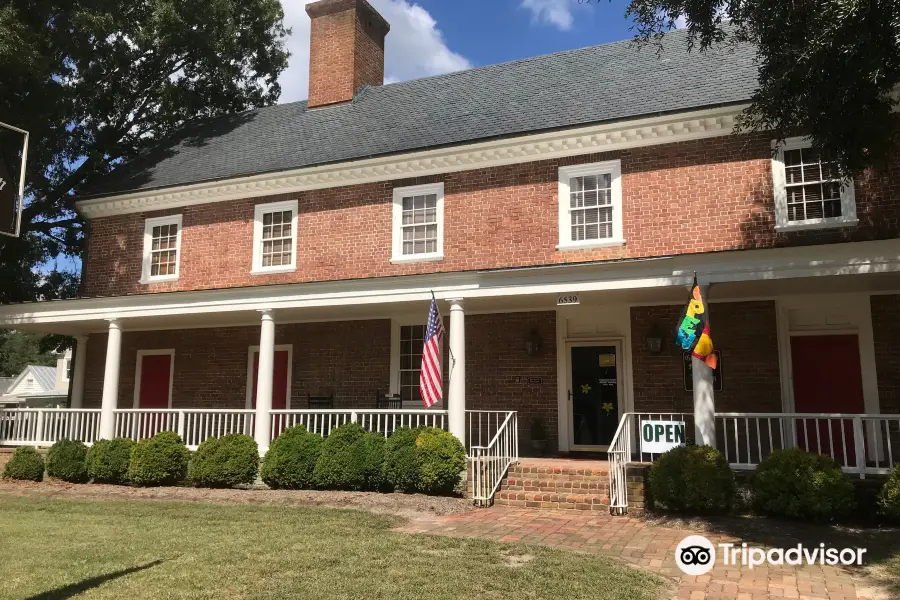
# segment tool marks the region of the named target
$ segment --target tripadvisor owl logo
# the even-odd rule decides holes
[[[678,545],[675,554],[675,560],[677,565],[685,574],[697,576],[706,574],[712,569],[716,561],[716,551],[713,545],[707,538],[697,535],[685,537]]]

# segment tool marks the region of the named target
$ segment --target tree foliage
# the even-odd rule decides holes
[[[0,303],[75,295],[78,275],[63,269],[48,269],[46,265],[60,254],[80,258],[85,231],[83,222],[74,211],[73,195],[87,189],[120,163],[134,157],[190,120],[231,113],[274,103],[281,92],[276,79],[288,64],[280,0],[11,0],[0,7],[0,120],[30,131],[22,239],[0,238]]]
[[[686,24],[689,46],[704,49],[713,45],[746,40],[756,44],[760,84],[737,127],[742,130],[769,130],[779,139],[800,133],[810,136],[814,145],[835,162],[843,177],[853,177],[870,167],[883,167],[897,140],[896,121],[892,114],[898,103],[897,87],[900,82],[900,0],[660,0],[630,0],[628,15],[634,17],[639,40],[650,41],[679,24]]]
[[[57,362],[56,355],[46,347],[45,335],[36,333],[18,331],[10,332],[0,330],[0,377],[14,377],[19,375],[27,365],[48,366],[56,366]]]

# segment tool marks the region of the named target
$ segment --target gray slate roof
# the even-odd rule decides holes
[[[556,129],[742,102],[748,99],[757,85],[754,47],[748,44],[688,53],[683,32],[668,33],[660,55],[655,44],[638,47],[629,40],[361,90],[351,103],[308,110],[305,101],[273,106],[194,124],[161,143],[159,147],[113,173],[90,192],[93,196],[164,187],[324,164]]]

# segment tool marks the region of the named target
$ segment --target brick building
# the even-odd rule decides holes
[[[661,51],[616,43],[389,85],[383,84],[384,40],[390,25],[364,0],[322,0],[307,6],[312,25],[309,101],[280,105],[191,125],[154,151],[122,167],[76,206],[91,224],[80,299],[0,307],[0,325],[74,335],[78,338],[70,406],[86,409],[203,409],[255,414],[254,431],[265,446],[272,425],[259,426],[269,402],[275,410],[419,409],[418,370],[425,322],[433,292],[445,319],[444,402],[435,409],[462,438],[474,411],[517,411],[522,452],[526,452],[535,420],[549,433],[551,452],[607,450],[622,415],[633,412],[693,414],[700,392],[673,335],[694,274],[707,289],[713,338],[720,352],[720,371],[708,383],[718,425],[727,425],[725,412],[899,414],[900,300],[900,162],[842,187],[804,138],[789,139],[774,155],[772,135],[734,133],[733,125],[756,85],[752,47],[689,54],[680,33],[669,34]],[[98,425],[101,436],[121,431],[110,422]],[[756,438],[735,428],[736,446]]]

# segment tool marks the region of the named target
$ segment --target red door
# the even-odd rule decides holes
[[[288,383],[289,355],[288,351],[276,351],[274,354],[272,404],[272,410],[283,410],[287,408]],[[253,358],[253,372],[251,396],[251,408],[256,408],[256,403],[259,357],[258,351],[254,351]],[[277,436],[284,428],[284,415],[275,415],[272,424],[273,436]]]
[[[153,354],[141,356],[138,408],[143,409],[169,409],[170,384],[172,375],[172,354]],[[159,414],[139,414],[140,437],[151,437],[160,431],[165,429],[165,425],[169,416],[165,413]]]
[[[797,413],[865,413],[864,405],[858,336],[852,335],[839,335],[791,336],[791,351],[795,408]],[[852,421],[848,419],[841,421],[831,421],[830,430],[828,423],[820,421],[818,425],[811,419],[796,422],[798,447],[811,451],[834,456],[838,463],[845,466],[855,465],[855,451]]]

